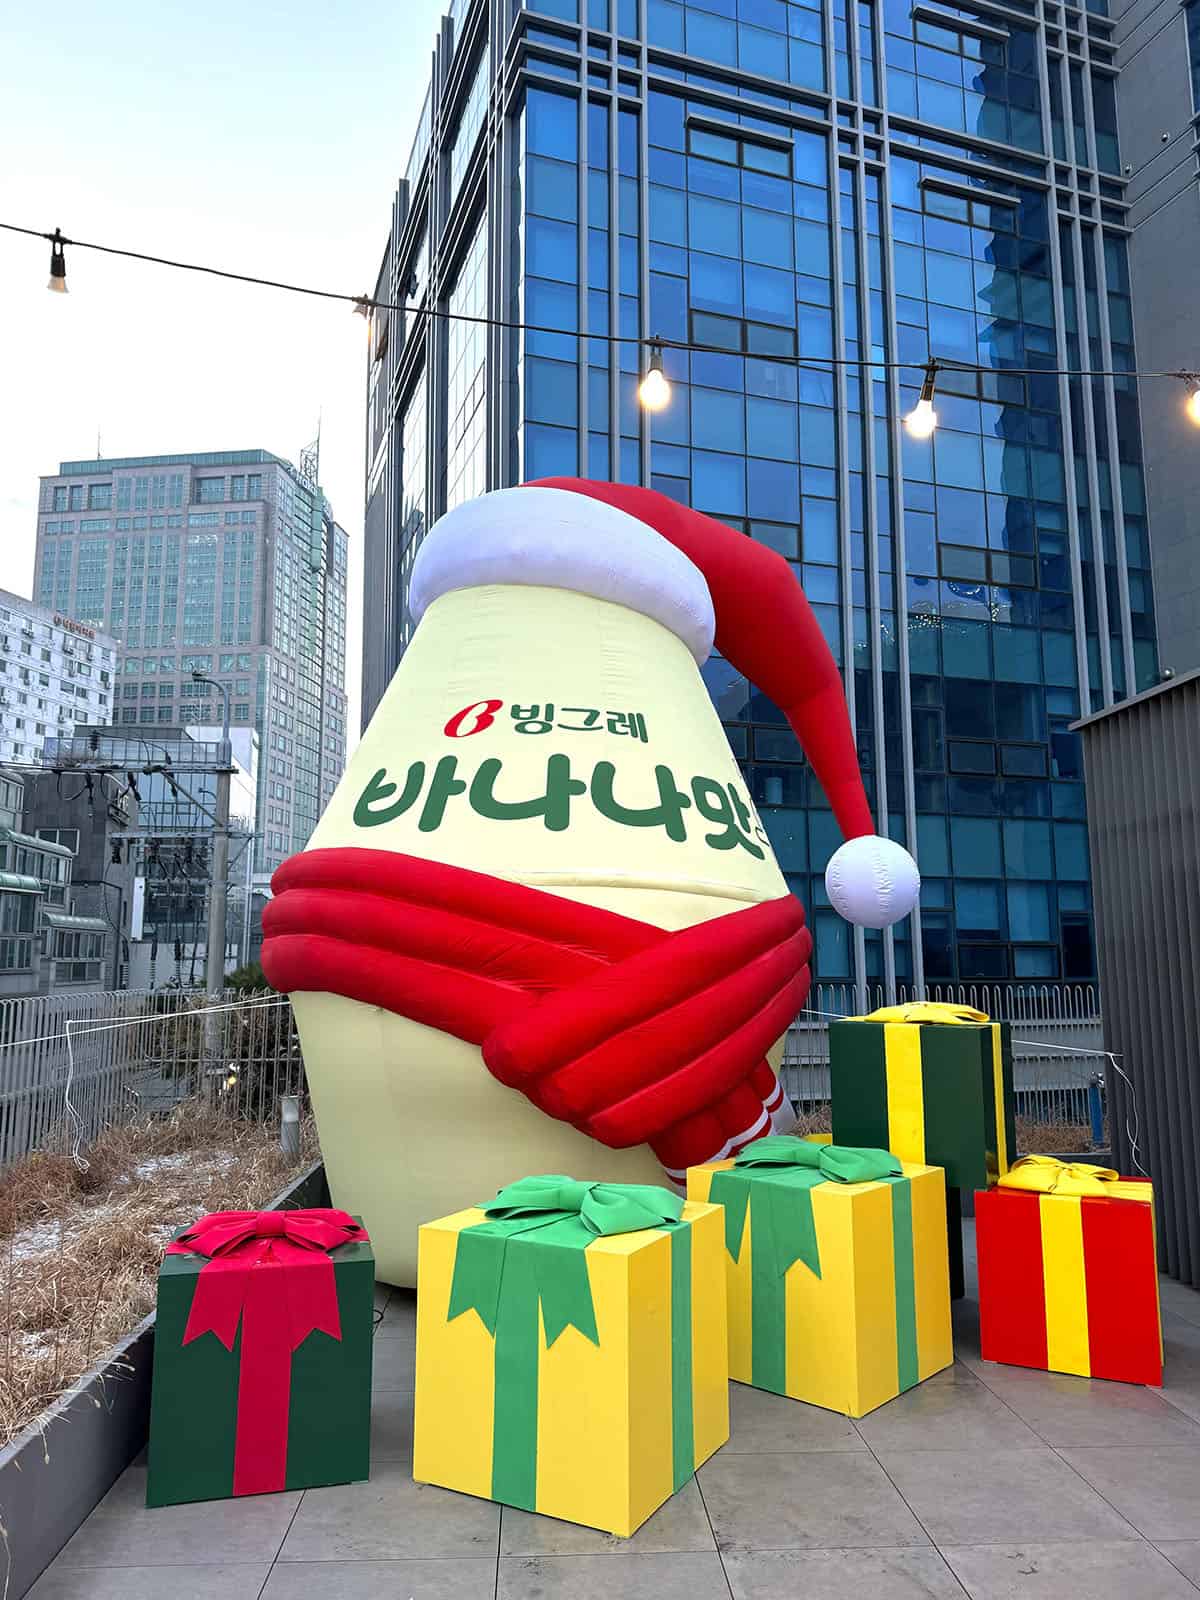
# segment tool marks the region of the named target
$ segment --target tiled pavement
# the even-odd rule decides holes
[[[37,1600],[447,1600],[848,1600],[1042,1600],[1105,1594],[1115,1600],[1174,1600],[1200,1593],[1200,1294],[1163,1280],[1167,1383],[1161,1392],[1024,1371],[980,1362],[974,1301],[956,1308],[957,1365],[859,1422],[735,1385],[732,1390],[733,1436],[692,1482],[628,1541],[412,1483],[410,1476],[414,1325],[413,1296],[382,1290],[375,1368],[373,1474],[370,1483],[245,1500],[145,1511],[143,1465],[131,1467],[30,1593]]]

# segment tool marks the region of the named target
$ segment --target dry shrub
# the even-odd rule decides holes
[[[258,1208],[272,1198],[317,1151],[314,1131],[306,1124],[300,1162],[282,1155],[274,1128],[233,1122],[197,1105],[185,1104],[169,1117],[107,1131],[87,1150],[88,1169],[81,1171],[69,1157],[36,1154],[0,1175],[0,1443],[7,1442],[153,1309],[158,1266],[170,1235],[208,1210]]]
[[[1071,1121],[1045,1120],[1019,1115],[1016,1119],[1017,1150],[1021,1154],[1044,1153],[1086,1153],[1092,1149],[1090,1127]]]
[[[831,1110],[829,1104],[815,1105],[811,1110],[798,1110],[795,1126],[786,1131],[797,1136],[802,1136],[812,1133],[828,1133],[832,1131]]]

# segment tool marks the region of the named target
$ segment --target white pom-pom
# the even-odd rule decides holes
[[[850,839],[838,849],[828,863],[825,876],[826,888],[834,908],[851,924],[875,928],[889,926],[908,914],[917,903],[920,889],[920,876],[915,860],[903,846],[887,838],[872,835]]]

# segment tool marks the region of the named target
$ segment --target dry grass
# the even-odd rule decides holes
[[[1017,1116],[1016,1121],[1017,1151],[1021,1154],[1044,1153],[1086,1153],[1092,1149],[1090,1127],[1075,1122],[1042,1120],[1025,1116]]]
[[[164,1245],[175,1231],[209,1210],[257,1208],[275,1195],[304,1162],[317,1156],[315,1135],[308,1126],[300,1162],[281,1154],[275,1130],[236,1122],[188,1104],[169,1118],[106,1131],[87,1152],[88,1167],[81,1171],[68,1156],[41,1153],[19,1163],[0,1177],[0,1445],[17,1434],[153,1308],[157,1271]]]
[[[1016,1119],[1017,1149],[1020,1154],[1041,1153],[1086,1153],[1092,1149],[1089,1127],[1074,1122],[1043,1120],[1019,1115]],[[831,1132],[831,1117],[830,1108],[827,1104],[815,1106],[812,1110],[799,1112],[795,1126],[787,1131],[798,1136],[819,1132]]]

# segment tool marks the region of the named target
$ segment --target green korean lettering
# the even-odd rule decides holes
[[[395,801],[381,809],[375,809],[396,793],[397,785],[387,780],[387,768],[378,769],[370,779],[356,803],[353,814],[353,823],[359,827],[371,827],[385,824],[397,818],[409,809],[417,799],[425,779],[425,765],[422,760],[410,764],[403,788]]]
[[[729,850],[740,846],[758,860],[764,859],[764,850],[750,838],[751,819],[748,809],[740,800],[732,784],[722,785],[711,778],[697,776],[692,779],[692,791],[696,808],[700,816],[724,831],[705,833],[705,842],[717,850]]]
[[[547,831],[562,832],[569,827],[571,799],[587,792],[587,784],[571,776],[570,758],[557,752],[547,759],[545,793],[520,801],[500,800],[495,794],[495,784],[502,767],[501,759],[491,758],[482,762],[471,783],[469,803],[479,816],[498,821],[529,820],[540,817]]]
[[[418,824],[418,831],[429,833],[436,830],[442,822],[448,801],[455,795],[465,792],[467,788],[466,782],[456,778],[457,758],[451,754],[441,758],[434,769],[429,790]]]
[[[597,810],[610,820],[631,827],[662,827],[674,842],[685,842],[687,835],[682,813],[692,805],[691,799],[678,789],[671,769],[662,764],[654,768],[659,798],[657,804],[643,807],[629,807],[617,800],[614,793],[615,765],[608,761],[599,761],[594,768],[591,785],[592,800]]]

